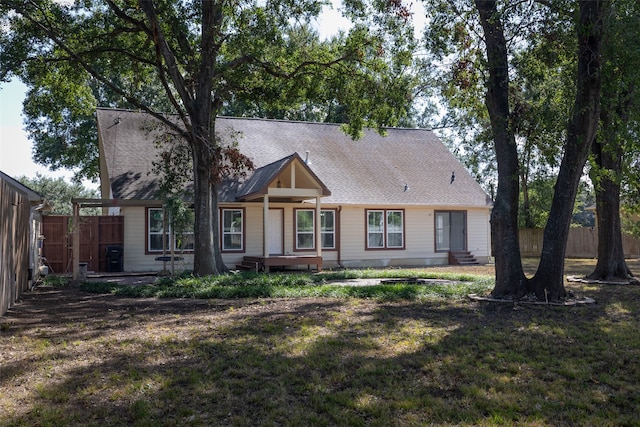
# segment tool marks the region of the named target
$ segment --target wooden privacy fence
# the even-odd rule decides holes
[[[565,256],[569,258],[593,258],[597,257],[598,240],[596,229],[583,227],[570,228]],[[543,229],[519,229],[519,236],[521,256],[526,257],[539,257],[541,253],[543,241]],[[623,245],[625,257],[630,258],[640,257],[640,239],[634,237],[630,235],[623,234]]]
[[[123,246],[124,240],[124,216],[81,216],[80,221],[80,262],[87,263],[87,270],[99,272],[109,271],[107,263],[107,246]],[[45,238],[43,244],[43,256],[52,273],[59,274],[71,273],[73,256],[72,251],[72,216],[57,216],[51,215],[43,217],[43,224],[42,233]]]
[[[0,176],[0,315],[3,315],[6,311],[28,287],[29,279],[29,248],[30,226],[30,206],[28,196]]]

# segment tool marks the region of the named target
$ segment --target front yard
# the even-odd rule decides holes
[[[640,402],[640,286],[568,285],[570,291],[597,299],[595,306],[553,307],[516,304],[476,302],[454,296],[425,296],[418,299],[335,297],[256,298],[224,299],[133,298],[109,294],[90,294],[74,288],[40,288],[25,295],[23,301],[0,319],[0,425],[248,425],[534,425],[637,425]],[[590,271],[593,260],[574,260],[567,266],[570,274]],[[491,267],[473,267],[465,274],[491,274]],[[631,269],[640,275],[640,261],[634,261]],[[451,274],[450,267],[428,271]],[[528,269],[535,268],[535,262],[524,262]]]

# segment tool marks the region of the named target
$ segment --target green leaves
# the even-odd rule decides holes
[[[347,34],[325,42],[309,26],[327,1],[303,0],[247,1],[99,0],[79,1],[71,5],[51,0],[35,2],[9,1],[0,6],[7,24],[2,26],[0,77],[16,74],[31,88],[28,97],[28,127],[36,141],[37,159],[54,167],[80,165],[79,176],[97,176],[97,144],[93,119],[88,110],[96,106],[140,109],[148,113],[185,141],[182,151],[167,147],[165,164],[181,166],[165,180],[167,193],[183,186],[174,185],[191,171],[196,197],[211,200],[219,181],[237,171],[231,169],[248,167],[247,156],[219,143],[215,137],[215,119],[219,113],[287,118],[336,119],[347,122],[350,134],[356,137],[366,125],[381,130],[407,116],[414,79],[407,71],[413,47],[412,30],[406,25],[398,4],[374,1],[349,2],[346,8],[354,24]],[[216,205],[195,200],[196,211],[194,268],[199,275],[224,271],[213,224],[218,209]],[[168,119],[166,113],[178,114],[179,123]]]
[[[73,215],[72,208],[71,199],[76,198],[98,198],[98,191],[89,189],[78,183],[68,183],[62,178],[51,178],[38,175],[34,178],[21,177],[17,179],[23,184],[40,194],[47,200],[52,207],[52,211],[47,214],[60,215]],[[92,208],[88,209],[84,208],[83,214],[99,214],[100,210]]]
[[[356,135],[363,126],[393,126],[407,116],[412,99],[411,88],[416,79],[407,71],[412,62],[412,30],[394,3],[347,2],[345,10],[355,23],[349,31],[333,39],[323,41],[310,25],[327,1],[277,1],[266,4],[250,1],[232,5],[222,2],[212,7],[212,18],[205,24],[199,2],[153,1],[159,26],[184,84],[183,92],[175,85],[180,83],[168,78],[170,65],[156,55],[151,24],[137,3],[118,0],[88,1],[74,3],[47,1],[31,2],[9,1],[2,4],[3,30],[0,34],[0,78],[7,79],[15,74],[30,87],[25,106],[28,129],[35,143],[36,160],[53,168],[64,167],[75,169],[79,177],[97,177],[97,149],[93,111],[96,106],[140,109],[164,112],[184,110],[187,100],[178,93],[191,93],[190,98],[195,100],[201,67],[213,67],[211,100],[227,114],[312,120],[349,121]],[[203,57],[203,43],[211,39],[213,56]]]

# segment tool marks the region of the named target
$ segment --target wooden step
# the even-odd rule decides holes
[[[449,265],[479,265],[479,263],[473,254],[467,251],[453,251],[449,253]]]
[[[252,271],[256,272],[261,271],[264,267],[260,259],[255,257],[244,257],[241,264],[236,264],[236,269],[246,271]]]

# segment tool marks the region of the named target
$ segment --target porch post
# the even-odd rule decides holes
[[[322,256],[322,246],[321,223],[321,207],[320,198],[319,195],[316,199],[316,231],[317,229],[316,236],[316,243],[317,255],[318,257]]]
[[[263,257],[268,257],[269,255],[269,197],[266,193],[263,198]]]
[[[79,210],[80,208],[78,203],[74,201],[73,206],[73,220],[72,243],[72,255],[73,259],[72,276],[73,280],[80,280],[79,262],[80,263],[79,249],[80,245],[79,216]]]

